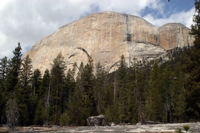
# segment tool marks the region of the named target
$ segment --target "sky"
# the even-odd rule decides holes
[[[194,4],[194,0],[170,0],[170,2],[167,0],[0,0],[0,59],[6,56],[10,58],[14,56],[13,55],[12,51],[18,46],[18,42],[20,42],[22,49],[23,54],[27,52],[31,47],[43,38],[51,34],[56,31],[60,27],[67,24],[84,17],[91,13],[108,11],[112,11],[134,15],[141,17],[145,19],[151,23],[156,26],[161,26],[167,23],[180,23],[190,28],[195,11]]]

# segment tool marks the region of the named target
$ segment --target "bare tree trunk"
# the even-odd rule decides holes
[[[143,115],[142,110],[142,105],[141,96],[139,99],[139,110],[138,108],[139,112],[138,110],[139,120],[142,125],[143,122],[143,118],[142,113]]]
[[[14,95],[10,97],[6,104],[6,112],[7,122],[9,130],[14,130],[16,125],[18,124],[18,116],[19,118],[18,106],[15,98]]]
[[[56,96],[54,108],[54,125],[58,124],[57,123],[57,119],[58,107],[58,99],[57,101],[58,94],[58,90],[57,88],[56,95]]]
[[[114,84],[113,82],[114,88],[114,100],[113,98],[114,102],[114,106],[116,102],[116,93],[117,89],[116,84],[116,74],[114,74]]]

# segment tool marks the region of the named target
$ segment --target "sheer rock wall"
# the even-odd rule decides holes
[[[46,69],[50,69],[54,58],[61,52],[65,59],[68,68],[70,68],[75,61],[79,65],[82,61],[85,65],[88,61],[88,58],[92,58],[96,65],[99,61],[103,67],[104,66],[106,70],[110,72],[116,69],[121,56],[124,55],[126,60],[129,66],[133,62],[133,58],[149,60],[155,58],[165,55],[167,50],[177,47],[191,46],[193,43],[193,37],[189,34],[190,30],[182,24],[173,23],[164,25],[160,27],[155,26],[143,19],[139,17],[131,15],[124,14],[113,12],[104,12],[98,13],[91,14],[81,19],[64,26],[60,28],[52,34],[44,38],[35,44],[25,55],[28,54],[32,60],[33,69],[39,68],[43,73]]]

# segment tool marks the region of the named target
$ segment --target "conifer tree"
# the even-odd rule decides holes
[[[5,57],[1,59],[0,62],[0,81],[1,85],[4,80],[6,75],[6,71],[8,66],[8,61],[7,57]]]
[[[200,60],[199,62],[200,54],[200,33],[199,35],[200,29],[200,2],[199,0],[195,0],[195,13],[193,19],[194,24],[191,27],[191,33],[194,37],[195,39],[194,41],[194,45],[191,49],[189,56],[190,58],[190,62],[188,62],[188,77],[186,81],[185,86],[186,92],[185,90],[186,106],[186,114],[188,118],[188,119],[195,120],[195,121],[200,119]]]
[[[1,110],[0,111],[0,123],[1,123],[6,120],[2,120],[5,119],[5,115],[4,113],[6,101],[6,91],[4,86],[4,82],[6,74],[6,72],[8,65],[8,61],[7,57],[3,57],[5,58],[0,59],[0,93],[1,91],[0,96],[0,106]]]
[[[162,88],[160,88],[161,92],[162,92],[161,94],[163,101],[164,107],[165,107],[164,109],[166,113],[166,115],[163,115],[163,120],[166,122],[171,123],[172,121],[172,92],[171,83],[173,79],[173,74],[171,70],[171,65],[170,67],[169,63],[165,63],[164,69],[162,71],[162,81],[161,79],[162,84]]]
[[[68,104],[68,109],[67,113],[70,117],[68,121],[72,124],[77,126],[80,125],[86,125],[86,118],[84,115],[85,108],[84,107],[84,92],[83,83],[81,78],[82,70],[83,72],[83,68],[84,66],[82,61],[79,67],[75,64],[75,66],[73,66],[78,68],[77,78],[76,76],[76,85],[72,94],[70,94],[69,99],[70,97],[70,102]],[[85,120],[83,120],[84,118]]]
[[[67,91],[67,99],[66,99],[64,104],[65,108],[64,113],[61,115],[60,120],[60,124],[64,126],[65,125],[74,125],[75,123],[73,110],[74,106],[74,104],[78,104],[77,103],[73,103],[74,101],[73,97],[74,95],[76,83],[74,78],[76,70],[77,64],[76,66],[76,62],[73,66],[74,66],[72,70],[70,68],[68,71],[65,82]]]
[[[42,81],[41,77],[41,73],[39,69],[35,69],[31,78],[32,98],[33,96],[32,101],[33,101],[35,110],[34,111],[34,123],[39,125],[43,124],[44,116],[44,100],[45,90],[42,89],[41,84]]]
[[[122,55],[121,57],[119,69],[118,68],[116,75],[117,73],[117,87],[116,92],[117,92],[116,94],[118,95],[116,95],[118,103],[119,117],[120,122],[128,122],[128,105],[127,101],[128,95],[128,91],[126,85],[126,80],[127,72],[126,74],[127,68],[127,64],[126,64],[124,56]]]
[[[70,95],[73,94],[75,86],[75,81],[74,77],[75,75],[75,71],[70,69],[69,69],[66,77],[66,81],[65,81],[68,92],[67,93],[68,99]],[[66,101],[69,102],[69,99]]]
[[[147,120],[156,121],[163,121],[163,116],[165,116],[164,107],[162,93],[163,95],[162,89],[162,85],[160,81],[161,77],[161,72],[159,68],[157,63],[155,62],[153,69],[150,76],[149,85],[149,89],[147,91],[147,99],[145,109],[146,118]]]
[[[82,122],[81,120],[82,125],[86,125],[86,120],[89,116],[93,116],[97,114],[95,101],[94,96],[94,87],[93,89],[94,82],[93,67],[93,63],[91,59],[89,62],[89,63],[84,66],[83,65],[83,64],[80,65],[79,70],[77,82],[78,87],[78,91],[81,91],[82,103]]]
[[[16,94],[17,100],[17,101],[19,108],[19,115],[20,113],[19,120],[20,124],[23,125],[31,124],[33,119],[35,107],[34,107],[35,105],[33,99],[33,92],[31,90],[31,82],[32,70],[31,72],[32,66],[32,62],[28,54],[23,60],[21,64],[21,68],[19,72],[18,78],[19,80],[15,91],[17,95]]]
[[[170,86],[171,90],[171,99],[172,113],[173,111],[172,117],[172,121],[175,122],[184,122],[185,118],[185,103],[184,90],[185,92],[184,87],[184,82],[185,78],[184,74],[181,69],[181,66],[183,66],[179,63],[177,63],[176,67],[175,67],[173,79]]]
[[[94,87],[93,89],[94,83],[93,67],[92,61],[91,63],[90,61],[88,65],[87,63],[86,65],[83,69],[81,75],[82,84],[83,86],[86,99],[88,99],[88,101],[85,101],[85,105],[89,112],[88,111],[88,115],[92,115],[96,115],[96,106],[94,98]],[[88,117],[90,116],[86,116]]]
[[[36,71],[35,69],[31,78],[32,83],[31,87],[32,85],[32,91],[34,96],[38,95],[38,96],[40,99],[43,94],[44,94],[44,90],[40,89],[41,83],[41,79],[42,81],[41,77],[41,73],[39,69],[36,69]]]
[[[24,60],[23,58],[21,65],[21,69],[20,69],[18,78],[20,83],[20,86],[23,87],[31,86],[31,85],[32,69],[31,71],[32,67],[32,61],[29,56],[28,54],[25,58]]]
[[[13,58],[10,59],[8,63],[8,67],[7,70],[4,84],[6,91],[6,92],[11,93],[15,90],[14,89],[18,82],[18,78],[21,62],[21,58],[22,56],[21,51],[21,47],[19,42],[18,44],[18,48],[17,46],[13,52],[14,55]]]
[[[105,77],[105,72],[103,68],[102,70],[102,65],[101,67],[100,63],[98,63],[96,69],[95,81],[94,88],[94,97],[97,109],[97,113],[100,114],[102,114],[104,111],[105,105],[106,107],[105,101],[106,103],[106,99],[104,99],[105,97],[105,90],[103,89],[104,85]]]
[[[106,119],[112,121],[118,121],[118,118],[116,116],[118,115],[117,111],[118,112],[116,107],[118,106],[115,106],[114,102],[113,98],[114,100],[113,85],[113,81],[112,83],[109,75],[106,75],[102,88],[103,94],[101,96],[102,98],[100,99],[104,100],[99,103],[101,108],[102,108],[102,112],[103,111],[101,114],[105,114]],[[100,112],[98,113],[100,114]]]
[[[58,124],[58,121],[60,116],[64,111],[63,107],[65,98],[68,99],[65,96],[67,90],[65,88],[65,74],[64,72],[66,68],[66,65],[64,61],[64,58],[60,52],[57,57],[54,60],[52,65],[51,74],[51,79],[50,83],[51,89],[51,95],[53,110],[53,122],[54,124]]]
[[[8,101],[9,100],[13,101],[15,99],[9,99],[11,98],[15,98],[11,96],[15,93],[15,89],[18,82],[19,70],[20,70],[21,60],[21,55],[22,57],[21,51],[21,47],[19,42],[18,45],[13,52],[14,56],[8,61],[8,64],[6,70],[6,74],[1,76],[3,77],[1,78],[4,78],[3,83],[4,90],[2,94],[5,95],[1,98],[4,98],[4,101]],[[2,109],[2,111],[6,111],[4,106]],[[14,94],[16,97],[18,96]],[[2,114],[6,114],[5,112]],[[4,65],[6,65],[5,62]],[[3,72],[2,70],[1,72]],[[5,75],[5,79],[4,77]]]
[[[100,64],[99,62],[96,67],[95,81],[94,84],[94,95],[96,106],[97,113],[100,115],[101,114],[105,114],[107,119],[112,120],[113,120],[112,117],[109,112],[111,112],[113,107],[113,89],[112,84],[109,83],[109,76],[108,74]]]
[[[91,59],[90,61],[85,67],[82,62],[79,67],[77,65],[78,71],[76,79],[76,85],[75,87],[72,96],[70,93],[70,102],[68,103],[68,107],[70,111],[67,112],[67,114],[72,116],[70,119],[71,122],[76,125],[86,125],[87,121],[86,121],[89,116],[98,114],[97,113],[96,110],[96,105],[94,97],[94,90],[93,85],[94,87],[94,82],[93,67]]]
[[[137,99],[139,95],[138,96],[137,90],[137,86],[138,88],[137,83],[137,77],[136,75],[138,74],[137,65],[136,59],[134,59],[134,61],[130,67],[127,72],[127,80],[126,85],[128,89],[127,93],[128,95],[127,101],[129,106],[128,110],[129,122],[133,123],[134,124],[139,122],[138,117],[139,119],[138,114],[138,101]]]
[[[137,108],[137,116],[138,116],[137,120],[142,124],[144,123],[144,115],[143,117],[144,111],[145,96],[145,92],[147,89],[148,82],[146,78],[145,77],[146,75],[144,74],[146,74],[144,70],[143,69],[145,68],[141,68],[137,70],[136,81],[135,86],[136,84],[135,89],[134,91],[136,96],[135,97]]]
[[[44,98],[45,107],[50,105],[50,80],[51,76],[50,78],[50,73],[48,69],[46,69],[43,76],[41,83],[41,87],[40,87],[42,91],[45,91],[44,95],[46,96],[44,96],[45,100]]]
[[[50,96],[51,92],[50,83],[50,73],[48,69],[46,69],[43,76],[40,89],[41,89],[42,93],[44,90],[44,96],[43,98],[41,97],[39,105],[41,105],[43,108],[42,107],[44,114],[43,118],[42,116],[41,118],[39,114],[39,117],[40,118],[36,118],[37,117],[38,117],[36,113],[35,117],[36,122],[38,120],[44,119],[43,120],[43,124],[49,125],[50,123],[50,100],[51,102]],[[39,112],[42,112],[41,108],[39,108]]]

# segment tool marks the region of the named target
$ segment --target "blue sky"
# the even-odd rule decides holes
[[[160,26],[167,23],[181,23],[190,28],[192,22],[192,18],[195,11],[194,6],[194,0],[170,0],[170,2],[167,0],[0,0],[0,21],[1,19],[0,28],[0,58],[3,58],[5,56],[12,57],[12,53],[13,49],[17,46],[18,42],[20,42],[24,53],[37,42],[55,31],[60,27],[83,17],[94,12],[113,11],[121,13],[125,13],[142,17],[151,23],[156,26]]]
[[[146,16],[145,15],[149,13],[147,12],[151,12],[151,14],[155,15],[155,17],[161,18],[166,17],[170,17],[171,14],[174,13],[187,11],[194,7],[194,1],[192,0],[171,0],[169,3],[168,0],[162,0],[163,4],[164,4],[162,8],[163,8],[163,14],[158,13],[157,11],[149,8],[147,8],[142,12],[142,16]]]

